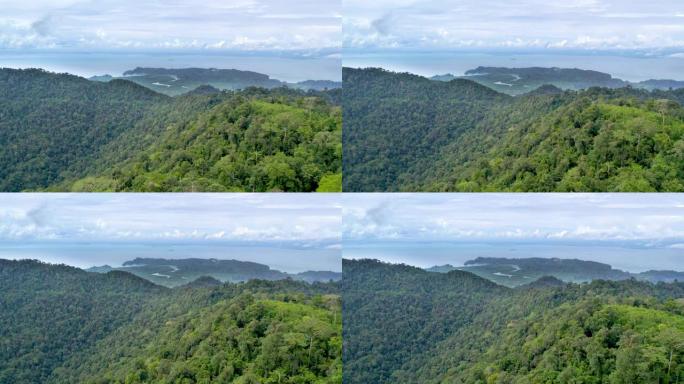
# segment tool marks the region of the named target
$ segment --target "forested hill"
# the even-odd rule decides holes
[[[390,72],[378,69],[345,69],[344,74],[344,189],[350,191],[677,191],[684,190],[684,91],[649,91],[626,88],[613,89],[593,88],[583,91],[561,91],[546,86],[543,91],[515,97],[507,96],[470,81],[461,79],[445,82],[434,81],[417,76]]]
[[[198,92],[171,98],[125,80],[116,80],[106,83],[89,81],[75,76],[35,70],[0,69],[0,191],[38,190],[73,191],[258,191],[279,190],[294,191],[337,190],[341,189],[341,111],[333,103],[339,98],[335,92],[306,92],[279,88],[271,90],[252,88],[234,92]]]
[[[344,383],[394,383],[393,373],[416,357],[424,353],[471,321],[472,317],[489,301],[505,293],[507,289],[467,272],[453,271],[446,274],[437,274],[424,271],[418,268],[402,265],[390,265],[371,260],[343,260],[343,271],[342,286],[344,326],[343,330],[344,350]]]
[[[93,159],[97,150],[131,129],[145,115],[157,108],[162,108],[171,103],[171,99],[138,85],[124,81],[115,81],[108,83],[97,83],[67,74],[57,74],[35,69],[24,70],[0,69],[0,191],[12,191],[41,188],[63,179],[62,173],[74,168],[82,167]]]
[[[89,383],[224,382],[341,383],[341,324],[340,303],[337,284],[301,283],[288,280],[269,282],[256,280],[241,284],[198,284],[172,290],[158,286],[125,272],[94,274],[70,267],[44,264],[36,261],[0,261],[0,383]]]
[[[401,179],[409,168],[423,169],[431,166],[439,149],[455,140],[466,131],[472,128],[473,122],[484,119],[489,109],[512,102],[512,98],[471,81],[458,79],[448,83],[432,81],[426,78],[406,73],[395,73],[376,68],[364,69],[343,68],[343,144],[344,191],[395,191],[403,189]]]
[[[401,265],[391,265],[369,260],[344,261],[343,293],[344,297],[344,383],[549,383],[675,383],[684,373],[684,283],[654,284],[629,280],[617,282],[597,281],[587,284],[564,284],[554,279],[544,278],[537,283],[514,289],[494,285],[467,272],[440,275]]]

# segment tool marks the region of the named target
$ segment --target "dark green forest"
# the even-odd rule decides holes
[[[223,92],[205,87],[178,97],[168,97],[126,80],[97,82],[66,74],[57,74],[35,69],[24,70],[0,69],[0,191],[40,190],[57,191],[316,191],[339,191],[341,187],[341,111],[337,105],[339,90],[320,92],[278,88],[270,90],[258,88]]]
[[[269,281],[253,280],[247,283],[218,285],[215,280],[205,278],[185,287],[167,289],[125,272],[115,271],[104,274],[86,272],[76,268],[33,261],[0,261],[0,384],[30,383],[341,383],[341,308],[338,285],[334,283],[306,283],[289,280]]]
[[[684,379],[684,283],[651,283],[634,280],[612,281],[597,280],[583,284],[564,283],[554,278],[544,278],[519,288],[506,288],[467,272],[435,273],[404,265],[391,265],[372,260],[343,260],[344,275],[342,281],[344,325],[344,383],[499,383],[504,384],[535,383],[681,383]]]
[[[344,191],[580,191],[587,192],[610,191],[683,191],[684,185],[684,90],[652,91],[627,87],[615,89],[599,88],[567,92],[549,85],[517,97],[502,94],[469,80],[437,81],[405,73],[395,73],[380,69],[344,69],[343,103],[344,107]]]

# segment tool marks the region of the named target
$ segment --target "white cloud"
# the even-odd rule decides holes
[[[351,49],[453,49],[477,47],[483,49],[524,49],[657,50],[684,47],[684,30],[681,22],[684,6],[680,1],[672,0],[645,3],[632,0],[585,0],[563,1],[525,0],[513,2],[502,0],[447,0],[403,1],[399,2],[346,0],[343,4],[344,47]]]
[[[191,0],[154,1],[110,0],[91,1],[87,0],[29,1],[23,2],[0,0],[0,48],[25,49],[97,49],[102,50],[126,48],[131,49],[274,50],[306,50],[339,49],[341,41],[340,3],[333,0],[316,0],[292,1],[267,0],[203,1],[201,5]]]
[[[673,241],[684,239],[684,212],[682,208],[683,196],[671,194],[650,195],[646,194],[604,194],[600,195],[584,194],[465,194],[455,197],[450,194],[356,194],[344,197],[343,222],[344,240],[357,241],[392,239],[415,240],[436,240],[441,241],[494,239],[507,240],[662,240]]]
[[[69,241],[190,240],[256,242],[306,241],[311,242],[338,243],[341,235],[339,199],[334,195],[318,195],[307,197],[304,201],[296,194],[270,194],[254,196],[247,194],[224,195],[220,194],[173,195],[165,194],[18,194],[14,195],[0,195],[0,240],[36,241],[54,239]]]

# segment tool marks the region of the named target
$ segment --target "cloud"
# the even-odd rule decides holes
[[[366,2],[358,0],[347,0],[343,4],[344,49],[389,49],[394,48],[444,50],[464,48],[498,49],[653,50],[671,49],[684,47],[684,27],[681,23],[681,16],[684,12],[681,1],[665,0],[655,3],[615,0],[580,0],[557,2],[538,0],[524,0],[513,2],[502,0],[457,0],[440,1],[434,0],[391,2],[387,1]]]
[[[345,240],[360,242],[393,239],[412,241],[533,240],[574,240],[578,241],[603,240],[653,240],[674,242],[684,239],[684,211],[682,204],[684,197],[677,195],[604,194],[599,196],[590,194],[466,194],[455,197],[449,194],[355,194],[349,197],[344,196],[343,222],[342,231]]]
[[[102,195],[58,194],[19,194],[0,196],[0,240],[11,241],[38,241],[59,239],[66,241],[118,241],[161,240],[264,242],[316,242],[328,244],[340,242],[341,224],[339,202],[335,195],[309,197],[304,201],[296,196],[274,194],[255,196],[240,194],[227,196],[206,194],[188,195],[106,194]]]
[[[192,0],[156,1],[111,0],[91,1],[39,1],[21,2],[0,1],[0,48],[25,49],[137,49],[158,50],[162,49],[215,50],[311,51],[337,49],[341,47],[341,32],[340,3],[332,0],[285,2],[277,0],[240,0],[232,1],[206,0],[199,6]]]

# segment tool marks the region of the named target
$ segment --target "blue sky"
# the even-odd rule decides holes
[[[37,194],[27,193],[23,194],[0,194],[0,241],[29,242],[70,242],[77,241],[100,242],[139,242],[152,241],[181,242],[185,241],[247,243],[289,243],[331,249],[339,249],[341,219],[340,214],[339,196],[332,194],[307,195],[305,199],[299,194]]]
[[[293,1],[271,0],[205,0],[200,2],[192,0],[34,0],[25,1],[0,0],[0,49],[31,50],[72,50],[81,51],[104,50],[177,50],[303,52],[335,55],[341,45],[341,3],[336,0],[309,0]]]
[[[343,196],[343,240],[356,243],[383,241],[536,241],[544,242],[561,241],[638,241],[659,243],[673,249],[684,249],[684,196],[677,194],[351,194]]]
[[[570,0],[558,1],[536,0],[419,0],[345,0],[343,7],[344,48],[351,50],[499,50],[516,51],[535,50],[558,51],[585,51],[589,50],[610,51],[623,54],[657,55],[684,59],[684,2],[677,0],[640,1],[632,0]]]

